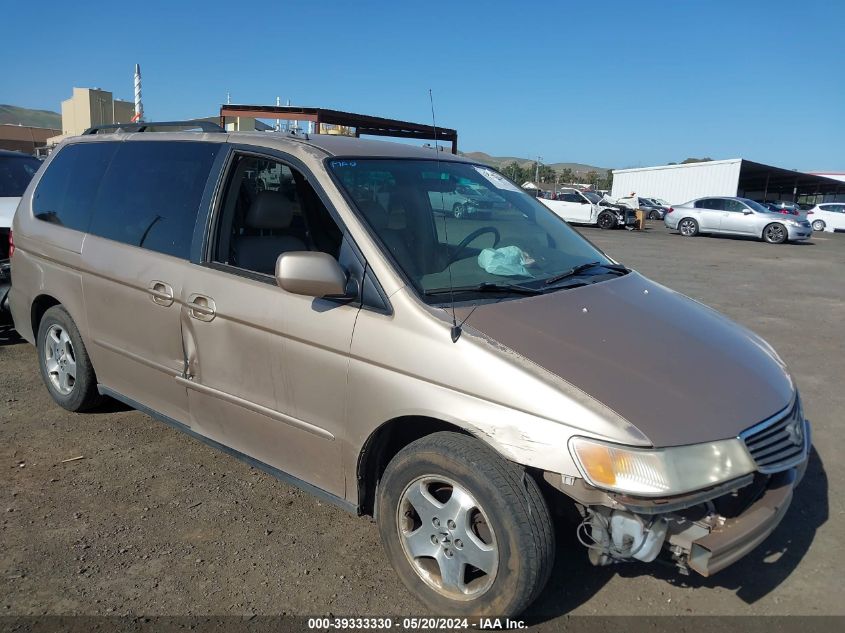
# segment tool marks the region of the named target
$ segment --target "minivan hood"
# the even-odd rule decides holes
[[[461,312],[470,327],[546,369],[607,406],[634,425],[657,447],[690,444],[729,438],[784,409],[792,400],[795,387],[782,361],[765,341],[712,309],[633,272],[611,280],[534,297],[484,304]]]

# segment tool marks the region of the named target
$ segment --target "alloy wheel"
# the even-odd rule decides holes
[[[77,366],[72,342],[66,330],[58,324],[52,324],[48,330],[44,347],[45,365],[49,379],[54,389],[62,395],[67,395],[71,393],[76,382]]]
[[[817,220],[812,223],[812,227],[814,231],[823,231],[825,228],[825,223],[821,220]]]
[[[694,236],[696,232],[696,225],[694,221],[690,219],[685,219],[680,222],[679,229],[680,233],[684,236]]]
[[[488,591],[495,579],[499,564],[499,556],[494,533],[485,513],[471,493],[453,480],[440,475],[428,475],[413,480],[402,493],[397,510],[397,529],[402,549],[415,572],[428,585],[446,597],[457,600],[470,600]]]
[[[766,240],[772,243],[780,243],[785,241],[786,235],[785,230],[783,226],[779,224],[770,224],[766,229]]]

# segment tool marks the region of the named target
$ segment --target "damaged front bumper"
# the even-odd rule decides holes
[[[793,496],[793,491],[803,476],[807,463],[806,458],[795,467],[770,475],[756,473],[704,491],[672,498],[658,499],[633,498],[596,489],[579,479],[566,481],[546,474],[546,480],[575,500],[583,519],[578,528],[578,539],[587,547],[591,563],[601,565],[629,561],[651,562],[660,555],[669,556],[684,574],[692,570],[704,576],[715,574],[751,552],[771,534],[785,516]]]

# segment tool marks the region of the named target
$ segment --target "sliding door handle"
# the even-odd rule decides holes
[[[213,320],[216,314],[216,306],[212,298],[203,295],[195,294],[190,296],[189,300],[186,306],[190,316],[194,319],[207,322]]]
[[[166,307],[171,306],[174,302],[174,295],[172,287],[163,281],[153,280],[148,287],[147,291],[154,303]]]

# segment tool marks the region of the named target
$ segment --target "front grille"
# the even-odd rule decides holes
[[[790,409],[743,432],[740,436],[758,467],[759,472],[767,474],[783,471],[796,465],[804,459],[807,453],[808,433],[799,397],[797,397]]]

